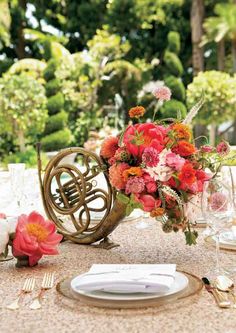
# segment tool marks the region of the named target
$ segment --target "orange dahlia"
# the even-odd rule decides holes
[[[172,151],[181,156],[189,156],[195,153],[196,151],[196,149],[194,145],[186,141],[182,140],[180,141],[179,141],[177,145],[173,148],[172,147]]]
[[[189,127],[189,126],[186,125],[181,123],[176,123],[172,126],[172,130],[174,130],[175,134],[175,135],[178,139],[185,140],[190,140],[191,138],[191,131]]]
[[[134,176],[141,177],[143,173],[143,170],[139,167],[132,167],[128,169],[123,172],[123,176],[125,180],[127,180],[129,176]]]
[[[109,169],[109,177],[111,185],[117,189],[117,190],[121,190],[125,188],[126,182],[126,181],[123,176],[123,172],[130,167],[129,166],[127,163],[120,163],[118,164],[113,164]]]
[[[159,208],[155,208],[155,209],[151,211],[150,216],[153,217],[158,217],[163,215],[165,211],[165,210],[164,208],[158,207]]]
[[[129,110],[129,114],[130,118],[139,118],[143,116],[145,112],[145,108],[141,106],[138,106],[134,107]]]
[[[119,147],[118,145],[119,139],[117,137],[113,137],[111,136],[107,138],[103,141],[100,152],[100,155],[104,158],[105,158],[109,159],[114,156],[116,151]]]

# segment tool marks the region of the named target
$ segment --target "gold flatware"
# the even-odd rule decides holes
[[[228,298],[227,294],[226,294],[223,292],[219,291],[216,287],[211,285],[210,281],[205,277],[203,277],[202,280],[204,284],[207,291],[213,295],[217,304],[220,308],[229,308],[231,307],[231,303],[229,299]]]
[[[236,308],[236,295],[234,291],[234,284],[232,280],[228,277],[223,275],[219,276],[218,276],[215,281],[215,286],[216,284],[217,289],[223,292],[227,292],[230,293],[231,296],[233,300],[232,308]]]
[[[42,307],[41,300],[44,292],[47,290],[52,288],[54,284],[54,273],[45,273],[43,279],[40,292],[39,293],[35,299],[33,301],[30,306],[30,309],[35,310],[39,309]]]
[[[17,298],[12,303],[7,306],[7,309],[14,310],[15,310],[19,309],[20,305],[20,301],[23,295],[29,293],[33,291],[35,286],[35,278],[27,278],[25,281],[23,286]]]

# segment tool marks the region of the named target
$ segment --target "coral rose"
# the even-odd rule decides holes
[[[163,126],[159,126],[151,123],[146,123],[142,124],[131,125],[125,130],[123,141],[128,150],[133,156],[137,157],[141,157],[145,148],[150,147],[154,148],[159,152],[163,151],[164,145],[164,141],[166,134],[166,130]]]
[[[111,158],[115,155],[116,150],[120,147],[118,145],[119,139],[116,137],[114,137],[110,136],[103,141],[100,152],[100,155],[104,158],[110,159]]]
[[[59,253],[56,247],[59,243],[62,240],[63,236],[56,233],[56,228],[54,223],[48,220],[45,220],[40,214],[36,212],[31,212],[29,216],[22,214],[18,219],[18,224],[17,224],[15,237],[13,241],[13,256],[20,256],[24,255],[29,256],[29,265],[34,266],[39,260],[43,255],[54,255]]]
[[[179,141],[177,145],[172,148],[173,152],[180,155],[181,156],[185,156],[183,157],[189,156],[195,153],[196,151],[196,149],[193,144],[190,143],[186,141],[182,140],[183,141]]]
[[[152,195],[146,194],[142,194],[140,195],[136,195],[136,200],[141,203],[144,211],[149,212],[153,211],[155,208],[160,207],[161,203],[161,200],[159,199],[155,199]]]
[[[182,169],[181,170],[178,177],[180,181],[183,185],[190,185],[194,183],[197,180],[196,175],[196,170],[194,170],[192,164],[187,162],[186,162]]]
[[[125,177],[124,179],[123,173],[124,171],[130,168],[130,166],[126,163],[120,163],[118,164],[113,164],[109,169],[109,178],[112,186],[116,188],[117,190],[121,190],[125,188],[126,182]]]

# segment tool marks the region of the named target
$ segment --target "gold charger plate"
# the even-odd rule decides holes
[[[234,252],[236,251],[236,244],[231,244],[219,243],[220,249],[221,249]],[[206,243],[210,245],[215,246],[215,240],[211,237],[213,236],[208,236],[204,239]]]
[[[78,302],[79,301],[87,305],[97,307],[119,309],[129,309],[149,307],[160,307],[170,303],[174,303],[180,300],[199,294],[203,287],[202,281],[196,276],[190,273],[179,271],[185,275],[186,275],[189,281],[188,286],[183,290],[177,293],[172,295],[143,300],[129,300],[125,301],[117,300],[105,300],[92,298],[87,296],[75,293],[71,288],[71,282],[74,276],[69,278],[64,279],[57,284],[56,288],[57,292],[67,298]]]

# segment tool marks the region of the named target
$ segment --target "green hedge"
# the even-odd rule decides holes
[[[183,73],[183,67],[181,62],[177,55],[175,53],[168,51],[166,51],[164,55],[164,61],[167,68],[169,69],[170,73],[176,76],[180,77]]]
[[[62,109],[63,109],[64,105],[64,98],[63,94],[59,92],[55,95],[48,98],[47,107],[50,116],[51,115],[56,114],[58,112]]]
[[[181,80],[181,79],[176,77],[172,75],[171,75],[164,78],[165,84],[171,89],[172,93],[172,98],[179,100],[183,102],[185,101],[186,93],[186,91],[184,85]]]
[[[176,54],[179,54],[180,50],[180,37],[179,33],[174,31],[170,31],[168,34],[167,38],[168,42],[168,49],[171,53],[172,52]]]
[[[55,78],[55,72],[57,68],[58,64],[56,60],[54,59],[53,59],[48,62],[48,65],[44,71],[44,74],[43,75],[45,80],[48,81]]]
[[[49,81],[48,81],[45,86],[46,92],[47,97],[49,97],[56,94],[60,88],[60,81],[57,79],[53,79]]]
[[[56,132],[55,132],[44,137],[41,141],[42,147],[44,151],[51,151],[58,150],[63,148],[68,147],[72,140],[72,136],[70,130],[67,128],[64,129]]]
[[[58,113],[49,117],[45,127],[44,134],[47,135],[62,129],[62,128],[66,127],[66,126],[68,119],[68,114],[64,111],[62,111]]]
[[[178,110],[180,111],[182,118],[185,118],[187,113],[187,110],[185,105],[181,102],[177,100],[173,99],[164,103],[160,110],[162,120],[164,118],[177,118]]]

